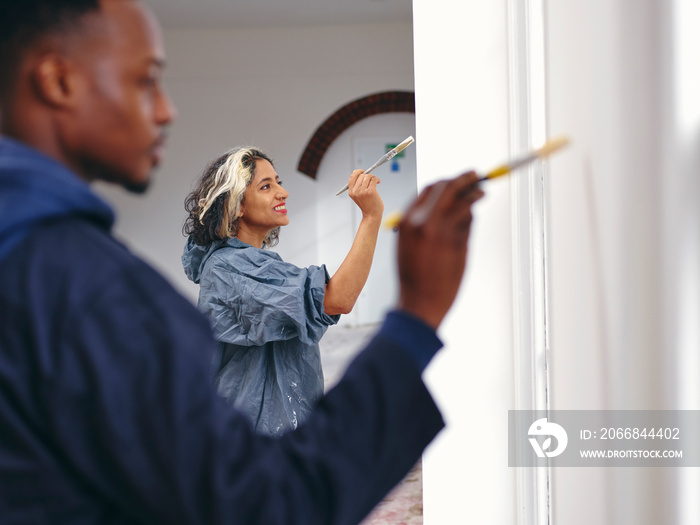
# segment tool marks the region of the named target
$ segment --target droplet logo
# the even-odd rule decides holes
[[[541,445],[541,447],[536,437],[529,437],[529,440],[537,456],[541,458],[545,457],[555,457],[563,453],[567,446],[568,442],[568,437],[566,432],[563,427],[555,423],[548,422],[546,418],[541,418],[532,423],[528,431],[528,436],[548,436]],[[556,438],[557,444],[556,449],[548,451],[552,444],[552,436]]]

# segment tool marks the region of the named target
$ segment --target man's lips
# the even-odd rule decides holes
[[[151,148],[151,152],[154,160],[154,166],[158,166],[162,161],[165,151],[165,147],[167,139],[167,135],[163,132],[154,143]]]

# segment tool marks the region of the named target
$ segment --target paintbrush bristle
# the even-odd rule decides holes
[[[410,135],[409,137],[395,147],[394,150],[398,153],[399,153],[408,146],[412,143],[414,142],[414,138]]]
[[[543,146],[534,152],[539,157],[544,157],[565,146],[570,142],[568,137],[562,136],[550,140],[543,145]]]

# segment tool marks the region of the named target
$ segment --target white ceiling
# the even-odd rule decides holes
[[[162,25],[166,28],[195,28],[220,29],[242,27],[272,27],[341,24],[408,22],[412,21],[412,0],[144,0],[156,13]]]

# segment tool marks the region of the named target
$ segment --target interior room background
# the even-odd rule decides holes
[[[547,472],[544,491],[530,474],[507,466],[507,410],[545,403],[556,409],[700,409],[700,142],[700,43],[693,25],[700,17],[698,3],[690,0],[641,1],[413,0],[413,14],[378,23],[291,25],[205,28],[165,25],[168,58],[167,85],[180,113],[171,131],[167,156],[147,196],[135,197],[111,188],[99,187],[118,210],[117,234],[195,302],[197,291],[181,270],[183,200],[206,163],[233,145],[256,144],[270,153],[288,190],[291,224],[284,229],[277,249],[285,259],[300,265],[338,262],[335,255],[351,233],[353,217],[346,199],[335,208],[327,191],[341,186],[355,164],[357,139],[416,136],[417,187],[469,168],[485,170],[556,133],[571,136],[571,148],[517,178],[494,181],[476,210],[468,272],[457,302],[440,333],[447,344],[425,374],[449,425],[424,456],[424,522],[428,525],[460,523],[687,524],[700,522],[700,473],[697,468],[660,469],[560,468]],[[416,90],[416,118],[375,116],[350,129],[331,147],[316,181],[295,171],[300,155],[313,132],[334,110],[359,97],[385,90]]]

